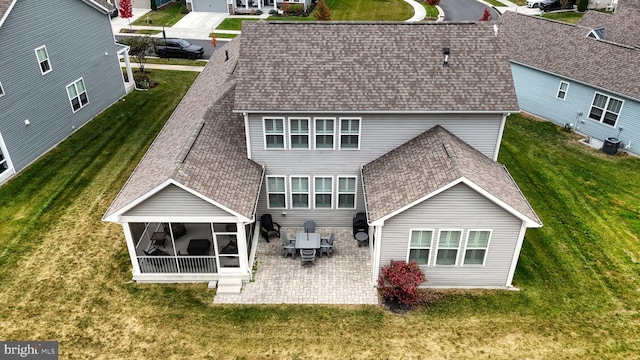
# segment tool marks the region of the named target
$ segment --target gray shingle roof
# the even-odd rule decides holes
[[[536,223],[542,224],[505,168],[479,152],[454,135],[438,125],[368,164],[363,167],[363,178],[367,199],[367,206],[370,221],[375,221],[404,207],[463,177],[469,180]]]
[[[115,213],[165,181],[173,179],[183,184],[228,208],[248,218],[252,217],[262,174],[261,166],[247,159],[243,121],[240,115],[232,113],[232,103],[234,96],[235,79],[233,73],[238,57],[239,41],[232,41],[216,51],[203,71],[196,80],[150,147],[105,215],[105,218]],[[225,62],[225,49],[229,54],[229,60]]]
[[[605,40],[621,44],[640,48],[640,9],[636,9],[628,7],[623,7],[616,10],[615,14],[608,14],[596,11],[587,11],[577,24],[577,25],[593,29],[604,27],[605,31]]]
[[[235,109],[242,111],[357,111],[361,112],[384,111],[517,111],[518,107],[507,56],[499,38],[495,37],[491,24],[465,23],[365,23],[306,22],[290,23],[244,22],[241,53],[242,61],[239,65]],[[449,67],[443,67],[443,48],[450,48]]]
[[[625,46],[595,39],[586,36],[590,30],[583,27],[537,17],[518,14],[511,12],[506,12],[501,19],[499,36],[507,42],[512,61],[595,86],[633,98],[640,99],[640,50]]]
[[[8,14],[9,7],[10,7],[14,0],[0,0],[0,27],[3,23],[5,18]]]

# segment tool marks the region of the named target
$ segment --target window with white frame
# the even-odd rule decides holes
[[[558,89],[557,96],[558,99],[564,100],[568,91],[569,83],[562,81],[561,81]]]
[[[623,102],[624,101],[598,93],[595,94],[589,114],[589,118],[615,127]]]
[[[356,184],[357,180],[356,177],[338,177],[338,204],[337,206],[340,210],[341,208],[348,209],[354,209],[356,206]]]
[[[411,234],[408,259],[408,262],[414,261],[420,265],[428,265],[433,232],[432,230],[412,230]]]
[[[331,118],[315,118],[315,149],[334,149],[335,123],[335,119]]]
[[[290,147],[293,149],[309,149],[309,119],[303,118],[290,118],[289,121],[290,143]]]
[[[74,83],[70,84],[66,87],[68,95],[73,111],[74,112],[78,111],[81,108],[88,104],[88,98],[86,93],[86,89],[82,77],[76,81]]]
[[[340,149],[359,149],[360,131],[360,119],[356,118],[340,118]]]
[[[35,51],[40,68],[43,75],[51,71],[52,70],[47,51],[45,46],[42,46],[36,49],[35,50]]]
[[[267,194],[268,208],[286,208],[286,197],[285,176],[267,176]]]
[[[285,149],[284,138],[284,118],[264,118],[263,121],[264,126],[265,144],[265,149]]]
[[[1,82],[0,83],[0,97],[4,96],[5,93]]]
[[[484,265],[485,260],[491,232],[490,230],[470,230],[468,233],[467,238],[465,254],[464,261],[464,265]]]
[[[315,195],[314,204],[315,208],[332,208],[333,179],[332,177],[314,177],[314,191]]]
[[[291,186],[290,185],[291,193],[291,208],[309,208],[309,177],[297,177],[293,176],[290,178]]]
[[[458,230],[441,230],[439,234],[436,258],[436,265],[456,265],[461,236],[462,231]]]
[[[1,174],[8,170],[9,168],[8,160],[5,157],[3,153],[1,147],[0,150],[0,174]]]

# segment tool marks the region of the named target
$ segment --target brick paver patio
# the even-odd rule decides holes
[[[268,244],[261,238],[258,243],[257,256],[258,267],[253,282],[247,283],[240,294],[221,294],[215,296],[214,303],[223,304],[378,304],[377,290],[372,284],[371,260],[369,247],[358,247],[349,228],[317,228],[325,239],[332,231],[336,234],[333,256],[330,258],[325,255],[316,259],[315,265],[307,264],[301,266],[299,254],[293,260],[290,256],[282,258],[282,242],[275,237]],[[296,231],[301,231],[301,228],[283,228],[282,231],[287,233],[290,239],[294,239]]]

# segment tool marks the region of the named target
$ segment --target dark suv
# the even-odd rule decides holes
[[[566,5],[563,6],[562,2],[558,0],[556,0],[552,2],[544,2],[540,4],[540,8],[541,10],[546,12],[555,10],[568,9],[572,9],[576,2],[575,0],[570,0],[566,1]]]
[[[166,43],[164,39],[159,39],[157,43],[155,53],[160,57],[185,57],[190,59],[194,59],[202,57],[204,51],[202,46],[193,45],[183,39],[173,38],[166,38]]]

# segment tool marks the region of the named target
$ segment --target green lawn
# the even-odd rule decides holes
[[[161,10],[152,10],[135,21],[131,23],[132,25],[149,26],[165,26],[169,27],[174,25],[186,15],[186,6],[182,0]]]
[[[232,39],[238,36],[238,34],[234,34],[220,33],[214,32],[214,33],[210,33],[209,37],[211,37],[212,34],[218,39],[222,38],[227,39]]]
[[[542,16],[549,19],[557,20],[573,24],[575,24],[581,19],[584,14],[583,12],[569,11],[559,11],[561,12],[556,12],[544,13]]]
[[[402,0],[326,0],[326,3],[330,9],[331,13],[331,20],[336,21],[403,21],[412,17],[414,13],[413,8],[408,4]]]
[[[160,84],[147,92],[134,92],[95,119],[10,182],[0,190],[0,340],[46,339],[60,341],[60,359],[304,359],[308,358],[377,359],[631,359],[640,354],[640,246],[637,239],[640,232],[640,159],[625,156],[608,156],[577,143],[577,138],[556,126],[513,115],[507,120],[500,156],[546,226],[527,233],[514,281],[521,291],[466,291],[438,292],[437,300],[404,316],[394,315],[376,306],[318,306],[296,305],[245,306],[212,305],[212,292],[203,284],[139,284],[131,282],[130,262],[121,227],[99,220],[197,73],[153,71],[150,77]]]
[[[218,26],[216,29],[221,30],[242,30],[242,22],[245,21],[258,21],[261,19],[257,18],[225,18]]]
[[[428,4],[424,2],[420,2],[420,3],[425,9],[427,13],[427,17],[425,20],[429,19],[434,20],[438,18],[439,13],[438,9],[434,6]]]

